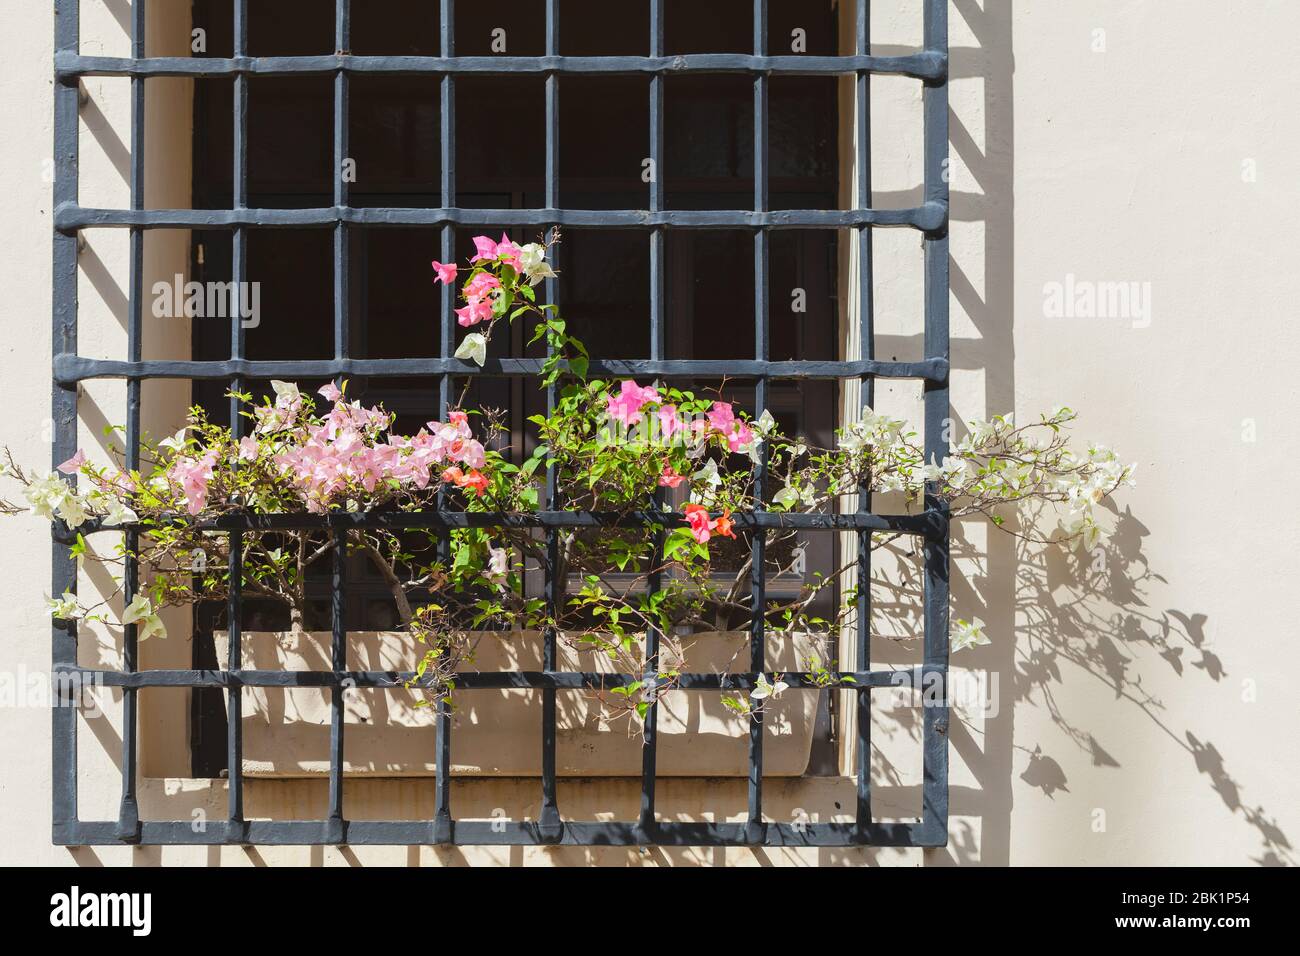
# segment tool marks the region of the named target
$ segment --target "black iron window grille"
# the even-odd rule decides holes
[[[332,56],[247,56],[248,0],[235,0],[233,57],[146,57],[144,0],[133,2],[130,58],[81,55],[78,0],[55,0],[55,187],[53,251],[53,461],[59,463],[76,452],[78,383],[102,377],[126,380],[127,466],[139,467],[141,383],[153,378],[216,379],[238,386],[251,379],[439,375],[440,408],[446,411],[454,376],[536,376],[539,359],[493,358],[481,369],[454,358],[453,290],[441,292],[440,357],[432,359],[357,359],[349,357],[348,230],[373,225],[441,227],[441,259],[452,262],[456,226],[563,226],[640,229],[649,233],[651,346],[648,360],[595,360],[595,374],[686,379],[725,375],[753,380],[760,410],[771,381],[805,379],[858,380],[868,402],[877,376],[923,381],[926,458],[947,453],[942,438],[948,411],[948,0],[924,0],[924,50],[905,56],[871,55],[868,0],[857,0],[853,55],[768,55],[767,0],[753,0],[753,53],[663,55],[664,0],[649,0],[649,56],[559,56],[559,0],[545,0],[545,56],[456,56],[452,0],[440,0],[440,56],[358,56],[350,54],[350,0],[336,0],[336,51]],[[753,534],[753,607],[764,608],[764,528],[789,527],[856,533],[860,581],[870,580],[870,533],[898,529],[924,539],[924,659],[911,673],[915,686],[930,691],[923,717],[923,817],[919,822],[877,823],[872,818],[870,755],[871,690],[896,684],[898,671],[872,671],[868,614],[859,612],[855,670],[857,709],[857,804],[853,822],[779,823],[763,818],[762,721],[750,725],[747,821],[734,823],[673,822],[656,817],[656,710],[645,719],[640,819],[615,823],[562,821],[556,795],[556,692],[649,676],[556,672],[556,634],[545,634],[543,671],[466,674],[463,689],[530,688],[543,692],[541,815],[531,822],[456,821],[450,802],[450,713],[444,702],[438,711],[434,817],[425,821],[349,821],[343,801],[344,689],[394,687],[394,674],[346,671],[343,548],[333,549],[331,671],[307,672],[244,670],[241,663],[239,574],[243,533],[325,522],[338,537],[359,526],[448,528],[524,521],[548,534],[553,563],[557,529],[602,525],[602,515],[562,510],[551,473],[545,510],[527,517],[443,511],[393,515],[270,516],[224,519],[212,526],[230,537],[229,670],[140,670],[135,625],[126,626],[121,670],[81,668],[75,622],[54,622],[52,666],[61,689],[92,682],[121,689],[123,704],[120,811],[117,821],[80,820],[77,795],[77,710],[70,706],[53,707],[53,836],[55,844],[547,844],[602,845],[936,846],[947,839],[948,525],[944,503],[929,495],[920,516],[875,515],[865,491],[855,513],[790,515],[759,511],[737,518]],[[661,175],[650,182],[648,210],[564,209],[558,187],[560,90],[566,75],[637,74],[649,76],[650,158],[662,170],[664,78],[691,72],[747,75],[753,83],[754,189],[752,209],[692,211],[665,209]],[[246,359],[240,315],[232,319],[228,361],[143,361],[141,341],[145,229],[229,229],[233,236],[233,280],[246,279],[248,228],[269,226],[330,228],[334,237],[334,359],[256,362]],[[333,148],[336,171],[348,157],[349,78],[363,73],[438,77],[441,102],[441,208],[361,208],[350,206],[347,180],[335,175],[332,208],[250,209],[247,204],[247,109],[250,76],[329,75],[334,81]],[[229,818],[196,830],[189,821],[141,821],[137,796],[138,693],[148,687],[219,688],[228,694]],[[545,208],[533,210],[456,208],[454,115],[458,77],[474,75],[541,75],[545,80]],[[861,358],[840,361],[769,361],[768,280],[772,229],[850,229],[858,246]],[[233,201],[227,210],[144,208],[144,86],[149,77],[231,77],[234,85]],[[755,281],[754,356],[748,362],[665,359],[664,245],[667,229],[752,230]],[[854,75],[856,188],[851,210],[772,210],[768,202],[768,106],[770,77],[782,75]],[[315,687],[331,689],[329,812],[324,820],[246,820],[240,713],[243,687]],[[924,198],[914,209],[880,210],[871,206],[869,87],[872,74],[905,75],[924,83]],[[873,356],[872,229],[891,226],[917,229],[925,242],[924,360],[915,362],[879,361]],[[130,209],[97,209],[80,206],[78,180],[79,82],[88,75],[131,78]],[[129,229],[128,355],[123,362],[78,356],[78,232],[95,226]],[[764,614],[754,613],[749,674],[685,674],[679,685],[688,692],[753,687],[764,668]],[[51,593],[77,589],[77,572],[69,541],[56,535]],[[788,674],[791,691],[815,690],[814,674]],[[643,525],[678,524],[681,519],[655,512],[635,517]],[[562,583],[547,573],[545,593],[552,605],[561,599]],[[128,602],[138,585],[138,569],[129,564],[124,585]],[[659,636],[651,632],[647,660],[655,660]]]

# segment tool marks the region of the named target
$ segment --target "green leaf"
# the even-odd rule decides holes
[[[695,542],[688,528],[679,528],[673,530],[664,543],[664,560],[673,560],[683,548],[688,548]]]

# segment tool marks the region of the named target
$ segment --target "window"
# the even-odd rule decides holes
[[[725,385],[729,397],[829,444],[841,382],[891,376],[924,382],[927,454],[938,450],[947,407],[946,2],[925,0],[925,51],[898,57],[871,56],[865,0],[856,2],[853,37],[840,37],[836,5],[754,0],[701,5],[668,0],[628,3],[638,16],[587,0],[500,5],[299,1],[199,0],[194,10],[208,28],[206,55],[168,61],[144,56],[144,3],[134,3],[132,58],[121,60],[79,54],[76,0],[61,0],[57,35],[55,305],[55,456],[76,443],[76,383],[95,376],[127,379],[127,449],[138,455],[142,382],[161,376],[193,379],[195,402],[228,419],[227,387],[266,389],[271,378],[324,379],[346,373],[355,391],[416,423],[439,415],[461,380],[469,376],[479,402],[511,410],[513,451],[530,450],[526,419],[546,398],[527,382],[541,362],[520,329],[480,371],[455,359],[450,294],[427,283],[429,258],[463,259],[474,232],[506,230],[523,240],[556,225],[564,230],[560,276],[547,290],[597,358],[595,371]],[[199,632],[227,623],[233,636],[228,671],[203,646],[188,672],[140,671],[134,634],[128,629],[123,669],[101,679],[124,689],[123,800],[116,824],[77,820],[73,711],[55,710],[55,837],[61,842],[193,842],[186,825],[140,821],[135,799],[137,694],[142,687],[194,687],[198,772],[230,771],[230,819],[198,842],[939,844],[946,840],[946,706],[925,708],[925,819],[915,824],[873,823],[867,762],[859,760],[857,822],[796,827],[762,817],[763,726],[756,720],[749,732],[749,820],[738,824],[672,823],[655,818],[656,728],[651,716],[642,747],[642,817],[630,823],[561,822],[556,796],[555,692],[583,686],[583,675],[556,670],[555,636],[547,634],[541,671],[480,676],[480,685],[530,687],[543,695],[540,821],[499,825],[454,820],[450,804],[450,715],[439,711],[436,769],[438,810],[430,822],[348,821],[343,805],[343,686],[383,687],[382,675],[346,671],[346,633],[390,626],[383,590],[364,566],[340,558],[316,583],[321,628],[332,630],[331,667],[309,679],[330,691],[329,817],[320,821],[251,821],[244,819],[240,687],[292,687],[302,674],[242,669],[239,631],[281,626],[236,594],[226,608],[199,608]],[[266,325],[195,323],[190,361],[142,361],[140,342],[144,233],[165,227],[194,229],[191,271],[199,281],[261,281]],[[855,76],[856,129],[869,129],[866,93],[872,73],[899,73],[925,83],[926,196],[915,209],[877,210],[870,203],[870,136],[855,138],[853,198],[843,209],[837,158],[838,76]],[[130,76],[133,100],[131,209],[82,209],[76,189],[77,80],[88,75]],[[871,233],[884,225],[920,230],[926,251],[926,357],[920,362],[877,361],[871,353]],[[129,354],[125,363],[76,356],[76,234],[91,226],[125,226],[131,234]],[[143,202],[143,90],[150,76],[196,76],[194,210],[145,210]],[[944,685],[947,664],[947,528],[941,508],[932,501],[924,531],[927,562],[924,675]],[[857,248],[860,358],[837,358],[836,250],[845,235]],[[830,566],[837,530],[864,535],[893,525],[864,499],[855,513],[811,516],[801,528],[813,566]],[[890,672],[871,672],[866,626],[857,639],[858,745],[869,747],[870,687],[888,685]],[[765,532],[776,516],[754,515],[755,607],[792,581],[764,580]],[[774,317],[775,290],[803,288],[809,305],[798,321]],[[55,635],[55,669],[78,672],[75,631],[59,623]],[[56,558],[53,594],[76,582],[66,546]],[[717,691],[726,675],[685,675],[684,689]],[[762,620],[757,615],[750,666],[764,670]],[[565,584],[543,571],[535,587],[557,601]],[[541,523],[550,536],[575,517],[554,508]],[[477,131],[508,125],[513,131],[506,150]],[[793,23],[809,33],[805,49],[784,53]],[[747,289],[718,284],[723,273],[754,276]],[[834,697],[792,674],[792,692]],[[229,522],[233,553],[250,524]],[[596,138],[600,148],[566,148]],[[359,174],[335,175],[349,161]]]

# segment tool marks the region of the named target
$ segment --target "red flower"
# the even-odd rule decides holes
[[[455,484],[457,487],[470,489],[480,496],[486,491],[489,483],[488,477],[476,469],[472,469],[466,474],[459,467],[453,466],[445,469],[441,476],[442,481]]]
[[[684,511],[687,523],[694,538],[700,543],[706,543],[710,538],[711,523],[709,517],[708,509],[701,505],[692,503],[685,506]]]
[[[670,465],[665,465],[657,484],[664,487],[676,488],[685,480],[685,476],[678,474]]]
[[[469,473],[456,480],[456,484],[461,487],[473,490],[477,496],[481,496],[487,489],[489,481],[487,476],[473,468]]]

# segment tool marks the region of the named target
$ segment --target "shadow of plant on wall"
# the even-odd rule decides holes
[[[1290,840],[1265,807],[1248,805],[1244,786],[1233,778],[1215,744],[1168,724],[1164,701],[1148,688],[1143,674],[1155,674],[1155,667],[1170,668],[1183,680],[1220,682],[1229,675],[1224,663],[1209,644],[1205,614],[1160,608],[1153,601],[1153,590],[1170,582],[1152,568],[1143,552],[1143,540],[1150,532],[1129,509],[1115,510],[1115,531],[1106,545],[1084,555],[1017,542],[1017,635],[1011,693],[1014,703],[1045,707],[1065,736],[1090,757],[1093,768],[1120,768],[1120,764],[1091,731],[1081,726],[1055,694],[1070,668],[1084,672],[1113,690],[1116,700],[1134,708],[1188,755],[1232,814],[1240,813],[1261,841],[1259,855],[1251,858],[1260,865],[1291,865],[1297,861]],[[1019,778],[1049,796],[1069,785],[1059,764],[1040,749],[1016,748],[1029,754],[1029,765]]]
[[[1084,726],[1084,718],[1060,691],[1090,678],[1107,687],[1118,706],[1134,709],[1188,756],[1232,815],[1239,813],[1261,843],[1250,859],[1262,866],[1296,865],[1297,858],[1290,839],[1267,807],[1250,804],[1248,785],[1236,779],[1215,743],[1169,723],[1166,704],[1152,688],[1163,669],[1171,669],[1192,694],[1230,677],[1228,667],[1211,646],[1205,614],[1158,606],[1157,592],[1171,583],[1150,565],[1142,544],[1150,532],[1130,510],[1111,507],[1115,530],[1104,545],[1086,554],[1003,535],[983,522],[959,522],[954,528],[952,559],[954,615],[1007,622],[991,629],[995,643],[953,656],[954,716],[951,732],[954,768],[963,763],[975,786],[965,785],[954,772],[949,846],[926,856],[926,863],[1010,863],[1012,775],[1052,800],[1071,789],[1062,764],[1036,742],[1029,745],[1016,739],[1015,709],[1024,706],[1044,708],[1059,731],[1100,771],[1123,769],[1112,744]],[[902,668],[916,663],[921,599],[915,553],[905,546],[890,549],[894,564],[877,568],[873,586],[873,664]],[[904,806],[915,791],[914,774],[890,758],[905,745],[920,747],[920,708],[898,696],[890,706],[873,707],[873,774],[884,800]],[[1045,528],[1051,516],[1029,513],[1007,526],[1011,533],[1041,520]],[[961,679],[972,675],[983,682],[965,686],[989,697],[962,700]],[[1010,580],[1014,580],[1014,614],[1001,615]]]

